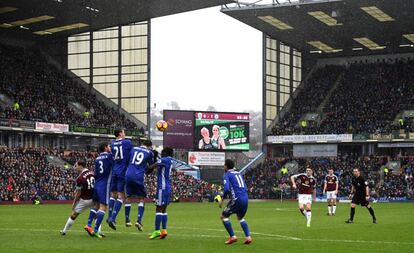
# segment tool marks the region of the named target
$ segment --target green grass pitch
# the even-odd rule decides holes
[[[102,239],[92,238],[83,230],[88,214],[81,214],[66,236],[61,236],[59,232],[63,227],[70,213],[70,205],[28,205],[0,206],[0,238],[1,252],[104,252],[135,252],[167,252],[171,253],[200,252],[218,253],[223,252],[307,252],[353,252],[413,252],[414,203],[380,203],[373,204],[379,223],[374,225],[366,208],[356,208],[355,224],[344,224],[349,214],[349,204],[339,204],[336,216],[331,217],[326,215],[327,209],[325,203],[315,203],[313,207],[311,228],[306,228],[305,219],[298,212],[296,202],[284,202],[270,201],[268,202],[250,202],[246,219],[252,232],[253,241],[252,245],[242,245],[244,237],[236,218],[232,216],[232,223],[240,242],[232,245],[223,245],[228,236],[219,218],[221,212],[216,203],[174,203],[169,206],[168,237],[164,240],[148,240],[148,233],[152,232],[154,221],[154,204],[146,204],[144,219],[144,232],[138,232],[135,227],[125,228],[123,210],[118,218],[118,231],[112,231],[105,223],[103,229],[108,237]],[[134,204],[131,213],[132,222],[135,222],[137,208]]]

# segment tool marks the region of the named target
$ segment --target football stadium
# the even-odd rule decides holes
[[[0,243],[2,252],[331,252],[413,252],[414,176],[414,2],[409,0],[52,0],[0,0]],[[155,38],[151,26],[153,19],[205,9],[216,6],[218,14],[261,33],[261,80],[242,89],[260,91],[261,111],[258,116],[245,111],[166,108],[154,114],[151,80]],[[215,99],[211,98],[209,108],[215,108]],[[192,89],[202,89],[194,82]],[[181,100],[191,95],[183,92]]]

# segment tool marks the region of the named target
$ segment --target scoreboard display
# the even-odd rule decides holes
[[[250,149],[249,136],[249,126],[250,118],[248,113],[232,113],[210,112],[205,112],[200,111],[194,112],[195,124],[194,137],[195,145],[194,149],[197,150],[220,151],[247,151]]]

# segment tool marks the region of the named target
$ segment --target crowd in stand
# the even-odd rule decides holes
[[[293,101],[291,108],[284,118],[280,119],[278,124],[273,129],[273,135],[288,135],[301,132],[301,127],[299,123],[300,119],[307,113],[311,113],[316,112],[318,107],[323,101],[327,95],[331,87],[334,85],[344,68],[337,66],[327,66],[327,67],[315,70],[315,71],[307,81],[304,87],[299,90],[297,96]],[[308,131],[314,127],[309,123],[307,127]]]
[[[47,149],[12,149],[0,148],[0,201],[22,201],[33,200],[40,196],[44,200],[57,199],[68,199],[72,196],[74,181],[76,177],[76,170],[67,170],[53,165],[47,161],[46,155],[59,156],[63,155],[60,151]]]
[[[79,152],[49,149],[26,149],[20,148],[16,149],[0,148],[0,201],[31,201],[36,199],[49,200],[68,200],[73,198],[73,194],[75,187],[75,181],[77,174],[72,166],[79,158],[86,159],[88,168],[94,169],[93,164],[97,154],[96,152]],[[177,201],[190,198],[199,200],[206,199],[211,199],[218,191],[218,187],[204,181],[196,179],[179,171],[173,171],[171,176],[173,200]],[[155,198],[156,188],[156,172],[146,176],[146,185],[149,198]],[[48,160],[47,156],[57,157],[62,160],[69,162],[71,166],[67,166],[56,165]]]
[[[292,108],[286,115],[272,130],[272,135],[299,134],[331,134],[354,133],[390,133],[400,127],[393,121],[401,111],[404,105],[414,105],[414,88],[412,76],[414,69],[414,61],[390,63],[354,64],[346,68],[328,66],[316,71],[312,76],[306,88],[302,90],[294,101]],[[340,79],[321,112],[321,120],[313,123],[309,122],[305,128],[299,124],[299,120],[307,113],[316,113],[319,106],[338,76]]]
[[[352,155],[341,155],[335,158],[292,159],[286,158],[267,159],[248,171],[245,175],[245,180],[250,198],[257,199],[279,199],[282,192],[285,198],[294,198],[296,193],[291,189],[290,175],[304,171],[305,165],[310,165],[314,171],[314,176],[317,181],[317,195],[321,197],[325,176],[329,168],[334,168],[334,173],[339,177],[339,196],[346,197],[350,192],[352,169],[358,167],[369,183],[372,198],[399,198],[404,197],[414,199],[414,180],[413,176],[414,156],[405,156],[392,158],[384,156],[358,156]],[[89,169],[93,169],[93,162],[96,156],[96,152],[76,152],[41,148],[37,149],[26,149],[20,148],[16,149],[0,148],[0,201],[28,201],[36,199],[49,200],[68,200],[73,198],[74,185],[77,174],[71,165],[67,167],[55,164],[48,159],[49,155],[72,163],[80,158],[87,159]],[[212,199],[220,191],[220,187],[184,174],[182,171],[173,171],[171,175],[172,191],[172,199],[177,201],[190,198],[199,200],[206,199]],[[156,172],[146,176],[146,185],[149,198],[155,198],[156,190]],[[390,161],[396,161],[399,167],[392,170],[385,170]],[[297,164],[296,169],[291,168],[286,174],[280,172],[289,164]]]
[[[248,187],[249,194],[251,198],[260,199],[271,199],[280,198],[282,192],[286,198],[295,197],[296,192],[291,190],[289,178],[292,174],[303,172],[306,165],[310,165],[314,171],[314,176],[317,181],[317,195],[322,197],[325,174],[326,175],[329,168],[333,168],[335,173],[339,179],[339,186],[338,195],[344,197],[348,196],[351,188],[352,172],[353,168],[358,167],[369,183],[372,198],[392,198],[401,197],[414,198],[414,182],[413,177],[414,161],[414,157],[401,157],[393,158],[382,156],[368,156],[342,155],[335,158],[291,159],[286,158],[274,159],[268,159],[254,167],[245,174],[246,183]],[[400,167],[397,169],[386,171],[387,165],[390,159],[399,162]],[[286,167],[287,163],[293,163],[298,165],[296,169],[292,169],[286,174],[281,173],[281,169]]]
[[[0,91],[14,101],[14,105],[0,106],[0,118],[57,123],[95,127],[117,127],[122,126],[127,129],[132,130],[137,128],[137,125],[115,110],[106,106],[103,102],[98,100],[95,95],[76,82],[70,79],[64,72],[60,71],[53,66],[47,63],[46,59],[38,52],[0,45]],[[87,113],[77,111],[70,106],[71,102],[80,104],[85,108]]]

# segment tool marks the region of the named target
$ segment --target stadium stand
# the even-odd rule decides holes
[[[36,199],[47,200],[69,200],[73,198],[73,192],[75,188],[75,180],[77,175],[72,166],[65,168],[56,166],[48,162],[46,156],[50,155],[58,157],[73,164],[73,163],[80,158],[86,159],[88,168],[93,168],[93,162],[97,154],[96,152],[77,151],[68,151],[42,148],[36,149],[28,149],[18,148],[14,149],[4,148],[0,148],[0,201],[28,201]],[[219,189],[218,186],[196,179],[179,171],[174,171],[171,176],[173,200],[178,201],[183,199],[212,200]],[[156,174],[154,173],[147,176],[146,180],[148,193],[148,198],[154,198],[156,190]]]
[[[303,87],[298,94],[298,95],[294,100],[289,113],[285,114],[286,116],[277,123],[273,129],[273,135],[285,135],[303,132],[298,122],[305,113],[315,112],[320,104],[328,93],[330,89],[344,68],[339,66],[327,66],[327,67],[316,70]],[[307,132],[314,132],[315,126],[309,124],[305,130]]]
[[[364,175],[368,176],[368,180],[371,190],[371,196],[374,198],[398,198],[405,197],[411,200],[414,196],[414,182],[413,177],[414,157],[410,156],[404,157],[370,156],[344,155],[340,155],[336,158],[291,159],[287,158],[266,159],[265,161],[248,171],[245,176],[251,198],[262,199],[271,199],[280,198],[280,191],[282,190],[286,198],[295,197],[295,193],[291,191],[289,181],[289,176],[293,174],[292,171],[283,176],[280,171],[287,162],[296,161],[299,165],[300,171],[304,171],[305,166],[308,164],[314,169],[314,175],[317,181],[317,195],[321,197],[323,188],[324,178],[327,173],[328,168],[332,167],[339,180],[339,196],[346,197],[350,192],[352,172],[352,168],[359,167]],[[399,161],[401,165],[399,169],[385,173],[383,167],[391,160]]]
[[[414,72],[414,61],[400,61],[391,63],[353,64],[347,68],[328,66],[318,70],[314,73],[305,89],[301,90],[294,102],[289,113],[272,128],[272,135],[309,134],[321,134],[366,133],[372,134],[377,133],[385,134],[399,129],[398,124],[394,124],[394,120],[403,109],[413,109],[403,107],[413,104],[414,88],[410,74]],[[317,110],[326,94],[341,70],[345,73],[326,102],[325,106],[318,112]],[[321,121],[310,122],[306,127],[299,126],[299,121],[307,113],[321,113]]]
[[[2,93],[14,101],[14,104],[9,106],[0,106],[0,118],[57,123],[80,125],[90,127],[122,127],[132,130],[137,128],[137,125],[115,110],[106,106],[103,102],[98,100],[96,96],[72,80],[53,66],[47,63],[46,59],[37,51],[8,46],[0,45],[0,89]],[[69,102],[79,103],[88,110],[86,114],[77,112],[70,106]],[[143,133],[145,129],[139,129]]]

